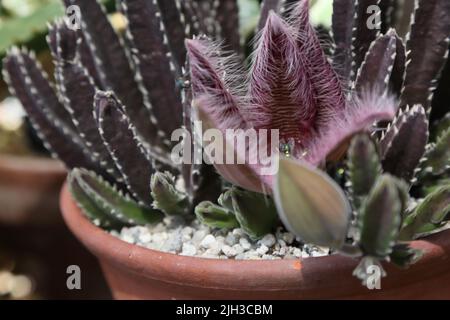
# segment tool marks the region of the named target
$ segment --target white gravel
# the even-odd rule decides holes
[[[323,256],[330,254],[328,249],[309,245],[304,245],[290,233],[286,232],[279,228],[275,234],[268,234],[257,241],[252,241],[242,229],[224,230],[211,229],[195,220],[187,226],[183,221],[176,217],[168,217],[156,225],[146,226],[125,227],[119,232],[111,230],[111,234],[118,237],[124,241],[151,249],[187,256],[222,259],[253,260],[268,259],[266,260],[301,258]]]

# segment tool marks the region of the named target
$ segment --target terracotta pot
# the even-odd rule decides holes
[[[151,250],[124,242],[91,224],[79,210],[65,185],[61,194],[61,205],[64,218],[68,226],[76,236],[99,260],[105,275],[115,298],[122,299],[320,299],[360,298],[368,299],[450,299],[450,230],[428,238],[424,241],[414,241],[414,247],[425,250],[425,256],[416,264],[408,270],[402,270],[386,265],[388,276],[381,281],[382,290],[370,290],[364,287],[351,274],[357,264],[355,260],[337,255],[299,260],[247,261],[221,260],[187,257]]]
[[[52,223],[57,219],[59,214],[58,201],[58,194],[66,176],[66,170],[60,162],[52,159],[41,157],[12,156],[1,154],[0,157],[0,224],[7,225],[40,224]]]

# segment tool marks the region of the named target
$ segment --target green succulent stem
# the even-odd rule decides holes
[[[187,214],[190,207],[190,203],[187,195],[181,192],[176,189],[175,184],[174,177],[170,173],[166,172],[166,173],[157,172],[152,175],[151,180],[151,196],[154,198],[153,207],[158,209],[168,215],[178,215]]]
[[[205,201],[196,206],[195,213],[199,221],[209,226],[214,228],[227,229],[232,229],[240,227],[240,225],[235,216],[233,212],[225,208],[215,204],[209,201]]]

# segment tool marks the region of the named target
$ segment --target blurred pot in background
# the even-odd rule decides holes
[[[24,120],[22,109],[17,100],[8,97],[0,105],[0,223],[7,225],[34,224],[51,224],[58,220],[58,204],[57,193],[63,182],[66,174],[64,166],[58,161],[41,152],[39,146],[36,146]]]
[[[51,158],[43,151],[23,117],[21,106],[15,99],[7,98],[0,105],[0,275],[0,298],[25,298],[80,299],[108,298],[110,295],[96,261],[74,238],[65,227],[58,209],[58,194],[66,175],[66,170],[60,162]],[[69,291],[66,285],[66,268],[71,265],[76,265],[83,269],[82,290]]]

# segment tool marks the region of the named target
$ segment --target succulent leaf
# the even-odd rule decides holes
[[[147,109],[142,107],[144,101],[135,80],[135,72],[133,71],[123,46],[121,40],[110,23],[103,7],[96,1],[74,0],[64,0],[66,7],[73,5],[79,6],[82,13],[81,18],[81,23],[83,35],[90,50],[95,58],[96,69],[101,79],[103,88],[113,91],[126,107],[126,113],[140,134],[146,141],[150,141],[151,135],[148,128],[149,114]]]
[[[396,97],[400,97],[404,83],[406,68],[407,63],[406,58],[406,48],[404,43],[402,39],[395,33],[396,41],[396,57],[395,61],[391,75],[390,82],[390,91],[396,95]]]
[[[36,81],[48,81],[43,73],[38,78],[32,77],[30,69],[33,68],[35,76],[39,67],[32,57],[16,48],[13,48],[4,61],[3,75],[10,88],[11,93],[15,95],[21,102],[40,137],[45,143],[46,148],[65,163],[70,168],[81,166],[94,170],[99,168],[96,164],[85,152],[83,143],[74,131],[57,117],[54,113],[54,110],[62,109],[65,113],[64,107],[54,98],[49,99],[57,104],[55,105],[49,105],[49,100],[45,100],[44,92],[48,95],[49,84],[36,85]],[[40,91],[45,86],[46,90]]]
[[[447,58],[447,54],[449,45],[450,23],[450,2],[446,0],[418,0],[407,45],[408,57],[407,55],[408,65],[406,71],[405,86],[402,95],[402,106],[420,104],[428,109],[431,103],[432,93],[435,88],[435,81],[444,65]]]
[[[241,228],[251,239],[258,239],[273,231],[278,222],[277,213],[273,200],[269,197],[263,194],[233,188],[231,191],[231,196],[234,214]]]
[[[287,228],[308,243],[339,249],[344,243],[349,225],[351,209],[349,204],[343,192],[338,185],[327,176],[319,170],[310,167],[287,159],[281,159],[274,193],[279,215]]]
[[[176,181],[174,176],[167,172],[163,173],[161,172],[157,172],[152,175],[150,185],[151,191],[151,195],[153,199],[153,207],[162,211],[167,215],[178,215],[185,214],[189,212],[190,206],[189,201],[187,195],[177,190],[175,186]]]
[[[382,175],[372,189],[369,195],[365,200],[358,219],[358,228],[360,232],[360,245],[363,251],[367,255],[383,259],[391,254],[398,235],[401,223],[402,207],[402,198],[395,178],[389,175]]]
[[[182,2],[185,12],[185,16],[188,17],[189,24],[191,31],[191,35],[194,36],[204,35],[219,36],[220,32],[220,28],[219,23],[217,19],[218,13],[219,1],[206,1],[190,0],[188,1],[184,1]]]
[[[399,197],[401,202],[401,212],[403,217],[408,214],[408,207],[410,203],[410,195],[409,193],[411,186],[403,180],[399,179],[394,179],[395,184],[396,182],[397,189],[399,193]]]
[[[123,107],[113,93],[98,91],[94,98],[94,113],[99,127],[99,131],[105,145],[109,151],[123,177],[128,189],[140,204],[150,207],[152,204],[150,193],[150,179],[153,172],[152,164],[148,160],[145,155],[139,142],[136,138],[132,125],[123,111]]]
[[[138,72],[140,88],[144,95],[144,102],[150,114],[150,122],[154,128],[158,128],[152,144],[170,150],[171,144],[170,137],[173,131],[181,127],[182,119],[181,88],[176,82],[181,76],[181,66],[176,66],[167,41],[166,31],[162,21],[161,12],[156,1],[134,0],[123,0],[121,4],[121,8],[128,21],[128,29],[127,36],[132,48],[132,56]]]
[[[160,9],[162,18],[166,32],[172,54],[176,64],[180,67],[184,65],[186,57],[186,50],[184,44],[185,38],[190,36],[187,26],[185,24],[185,20],[186,18],[182,10],[182,0],[158,0],[158,5]]]
[[[80,62],[88,72],[89,76],[93,79],[96,87],[100,90],[105,90],[102,83],[100,74],[95,63],[95,58],[90,50],[85,37],[82,32],[79,32],[77,49],[79,57]]]
[[[439,136],[437,142],[431,145],[431,146],[425,155],[425,159],[426,159],[422,165],[423,170],[427,173],[430,173],[434,175],[439,175],[443,174],[450,169],[450,128],[449,128]]]
[[[43,107],[42,111],[46,113],[49,117],[53,117],[55,124],[63,130],[75,131],[75,128],[71,120],[70,114],[65,110],[56,93],[53,85],[49,80],[47,75],[40,64],[36,59],[34,53],[29,53],[24,49],[20,50],[16,48],[13,48],[9,55],[10,59],[14,59],[19,66],[24,77],[26,73],[25,81],[34,89],[30,89],[35,97],[41,99]]]
[[[74,169],[71,173],[70,181],[76,181],[76,183],[90,199],[95,206],[102,209],[108,216],[125,224],[138,225],[150,224],[152,223],[159,222],[163,216],[160,211],[146,207],[141,206],[133,200],[116,189],[111,185],[93,172],[82,169]]]
[[[442,71],[437,86],[436,90],[433,95],[432,107],[430,116],[433,121],[437,119],[445,118],[446,113],[449,120],[450,118],[450,114],[448,114],[448,101],[450,101],[450,90],[447,89],[450,87],[450,59],[447,59],[446,65]]]
[[[236,218],[233,212],[228,209],[224,208],[213,203],[209,201],[204,201],[206,202],[202,202],[196,206],[195,211],[196,216],[200,222],[213,228],[228,229],[232,229],[240,227],[239,223]]]
[[[184,179],[185,188],[191,200],[192,206],[194,207],[202,201],[215,201],[222,191],[222,182],[213,166],[205,163],[203,160],[200,165],[191,159],[191,163],[183,162],[181,171]],[[199,140],[193,129],[192,102],[192,91],[190,87],[184,88],[182,97],[183,103],[183,120],[184,128],[192,138],[188,141],[184,141],[185,145],[183,146],[185,149],[194,150],[193,152],[204,151],[198,148]],[[190,83],[189,72],[184,75],[184,83]]]
[[[373,41],[366,54],[364,61],[358,71],[355,87],[357,92],[361,92],[364,90],[374,90],[383,93],[387,91],[395,62],[396,62],[397,42],[397,36],[394,30],[391,29],[387,34],[379,37]]]
[[[433,140],[436,140],[446,132],[450,127],[450,112],[443,117],[435,123],[432,129],[431,128]]]
[[[69,173],[68,180],[69,189],[72,195],[78,206],[89,219],[95,224],[103,228],[111,228],[120,227],[123,223],[119,221],[116,217],[108,213],[103,207],[98,205],[92,198],[91,196],[87,194],[85,190],[85,186],[80,184],[78,179],[75,175],[75,171],[71,171],[73,172]]]
[[[401,234],[401,239],[408,240],[419,237],[424,233],[428,233],[442,226],[443,222],[447,219],[450,212],[450,184],[439,188],[425,198],[422,203],[419,204],[414,212],[405,220]]]
[[[394,247],[392,252],[389,257],[390,262],[402,268],[407,268],[418,261],[423,255],[423,251],[421,250],[410,247],[409,243],[397,243]]]
[[[381,174],[382,169],[381,166],[381,161],[374,143],[368,135],[361,134],[355,137],[352,141],[348,154],[348,169],[349,181],[351,184],[352,197],[356,208],[359,208],[362,199],[369,194],[370,191]]]
[[[189,30],[190,36],[196,36],[206,32],[202,29],[201,20],[201,16],[197,9],[199,4],[194,0],[187,0],[181,2],[181,6],[183,15],[185,18],[186,29]]]
[[[235,210],[234,209],[233,206],[232,197],[232,193],[233,193],[231,189],[230,189],[222,193],[218,199],[218,204],[223,207],[231,211]]]
[[[64,20],[57,19],[55,23],[49,25],[49,32],[47,37],[47,41],[54,61],[58,62],[59,60],[64,61],[73,61],[76,59],[77,49],[77,33],[67,27]]]
[[[405,180],[409,181],[414,177],[415,171],[419,164],[421,159],[425,152],[426,146],[428,139],[428,121],[423,106],[416,106],[411,109],[400,113],[398,117],[387,131],[381,141],[382,159],[383,167],[385,171]]]
[[[64,19],[57,19],[54,24],[48,24],[48,34],[46,38],[51,53],[55,62],[65,55],[64,60],[68,60],[72,61],[76,59],[75,55],[78,54],[78,58],[83,66],[87,69],[89,74],[95,82],[95,84],[98,88],[102,88],[101,78],[97,70],[94,59],[95,59],[91,52],[81,31],[70,30],[66,25]],[[71,57],[67,57],[67,54],[71,54]]]
[[[57,84],[62,97],[63,103],[84,143],[94,159],[98,161],[101,167],[110,175],[120,181],[121,175],[117,168],[109,152],[105,146],[99,133],[98,126],[93,114],[94,101],[94,97],[96,90],[95,85],[89,75],[87,70],[81,65],[77,59],[77,33],[66,27],[65,22],[59,22],[50,31],[51,39],[55,39],[56,43],[51,44],[52,49],[55,59]]]
[[[430,182],[426,181],[425,182],[423,186],[423,189],[424,195],[428,195],[434,192],[441,187],[445,186],[449,184],[450,184],[450,174],[448,174],[441,177],[440,177],[436,180]]]
[[[218,1],[216,12],[217,12],[216,17],[218,23],[220,27],[220,31],[221,37],[225,43],[225,49],[240,53],[242,52],[241,41],[239,31],[239,8],[237,0],[228,0],[226,1]]]
[[[355,18],[354,16],[355,23],[353,27],[353,35],[352,33],[353,41],[352,43],[353,47],[353,60],[352,62],[353,80],[363,62],[372,42],[379,36],[381,26],[368,27],[368,22],[377,22],[376,20],[372,21],[374,12],[368,9],[372,6],[379,8],[380,0],[357,0],[355,6]],[[380,10],[375,13],[380,16]],[[379,20],[381,24],[381,15]]]
[[[338,73],[345,82],[349,80],[352,67],[352,45],[353,23],[355,12],[355,0],[334,0],[333,3],[332,29],[335,46],[334,57],[334,61],[338,68]]]

